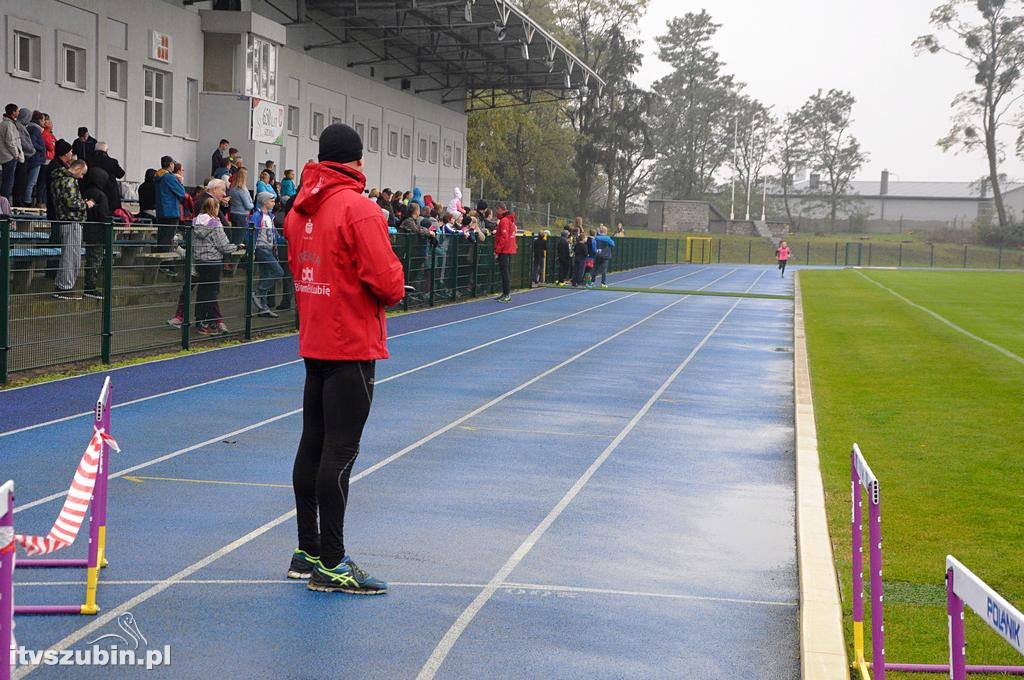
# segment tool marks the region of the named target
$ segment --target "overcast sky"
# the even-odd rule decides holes
[[[984,152],[952,154],[940,151],[935,142],[950,130],[950,100],[974,78],[950,55],[915,55],[910,43],[918,35],[931,32],[927,17],[940,0],[716,0],[650,0],[648,13],[638,26],[646,41],[644,65],[637,79],[644,88],[670,70],[657,60],[654,36],[663,33],[667,19],[706,8],[720,27],[714,43],[729,72],[747,85],[747,92],[782,113],[793,110],[819,89],[839,88],[851,91],[856,98],[854,132],[871,157],[857,179],[876,179],[882,169],[889,169],[896,179],[906,181],[975,180],[988,172]],[[1001,169],[1015,179],[1024,178],[1024,164],[1012,154],[1015,132],[1005,134],[1010,157]]]

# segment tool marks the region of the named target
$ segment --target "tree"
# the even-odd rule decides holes
[[[656,187],[663,196],[674,198],[699,198],[713,187],[716,173],[728,161],[732,148],[733,118],[736,102],[736,87],[731,76],[722,74],[722,65],[718,53],[711,48],[711,40],[719,27],[706,11],[674,18],[668,22],[666,34],[657,37],[660,59],[673,67],[673,71],[653,85],[656,97],[652,118],[658,152],[655,170]]]
[[[796,120],[807,141],[808,154],[807,159],[812,170],[821,173],[824,177],[828,191],[827,201],[829,206],[830,222],[834,225],[838,208],[849,187],[852,178],[869,156],[861,151],[859,141],[851,134],[852,110],[855,99],[849,92],[831,89],[824,96],[820,92],[811,96],[795,114]]]
[[[734,144],[733,164],[747,208],[747,212],[751,212],[752,198],[757,195],[757,186],[769,156],[768,151],[768,144],[773,134],[775,122],[768,108],[756,99],[740,96],[735,107],[735,119],[738,124],[733,131],[738,130]]]
[[[621,96],[622,105],[611,121],[616,138],[612,145],[616,151],[612,160],[613,170],[608,173],[616,200],[616,211],[609,214],[609,222],[613,224],[626,213],[630,200],[647,192],[654,172],[652,161],[656,155],[648,119],[652,95],[631,85]]]
[[[612,39],[613,33],[627,34],[646,11],[648,0],[550,0],[559,37],[609,85],[613,82],[604,74],[617,68],[616,62],[622,55],[615,52]],[[600,167],[605,159],[605,152],[601,138],[602,129],[606,124],[609,111],[596,87],[591,87],[566,108],[566,113],[575,133],[573,166],[576,172],[576,212],[583,215],[590,205]]]
[[[782,193],[785,212],[788,220],[792,223],[793,217],[789,198],[793,190],[793,179],[796,171],[807,166],[809,158],[806,136],[798,115],[792,112],[785,116],[778,129],[773,155],[773,162],[779,171],[779,182]]]
[[[952,48],[933,34],[919,36],[912,44],[919,54],[944,52],[958,57],[974,75],[974,87],[957,94],[951,105],[954,110],[952,128],[947,136],[939,140],[938,145],[945,151],[955,147],[968,151],[983,147],[987,155],[989,179],[1000,226],[1005,226],[1008,220],[1001,189],[999,170],[1004,154],[998,135],[1000,128],[1008,124],[1021,95],[1015,93],[1024,63],[1024,44],[1021,33],[1024,16],[1012,12],[1006,0],[950,0],[934,8],[929,22],[939,30],[952,34],[958,46]],[[980,15],[975,24],[961,16],[961,9],[972,4]],[[1024,131],[1018,141],[1018,154],[1024,153]]]

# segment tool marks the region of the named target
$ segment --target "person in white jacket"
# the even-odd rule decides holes
[[[462,203],[462,193],[460,188],[456,187],[453,192],[453,196],[447,206],[447,212],[456,215],[456,220],[460,222],[464,214],[464,211]]]
[[[0,184],[0,194],[10,202],[12,198],[17,165],[24,162],[24,154],[21,141],[21,136],[16,123],[20,107],[12,103],[6,106],[4,115],[0,122],[0,168],[2,168],[2,184]]]

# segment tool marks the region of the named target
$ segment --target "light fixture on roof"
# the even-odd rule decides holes
[[[467,0],[465,5],[464,16],[466,23],[472,23],[473,21],[472,8],[473,0]]]
[[[498,40],[500,41],[504,40],[507,34],[507,26],[506,26],[496,21],[492,23],[492,29],[496,34]]]
[[[572,86],[571,74],[567,71],[565,74],[565,87],[567,88],[571,88]]]
[[[557,52],[557,48],[554,42],[550,40],[546,40],[547,56],[545,63],[549,73],[553,72],[555,67],[555,59]]]
[[[521,54],[523,59],[528,61],[530,58],[528,46],[528,42],[521,42]]]

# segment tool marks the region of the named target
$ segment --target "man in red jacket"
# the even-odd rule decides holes
[[[515,214],[508,211],[504,202],[498,202],[496,207],[499,220],[496,228],[494,244],[494,251],[498,261],[502,284],[502,294],[496,301],[506,303],[511,301],[510,262],[511,256],[517,252],[516,245],[516,235]]]
[[[366,181],[362,171],[362,143],[357,133],[345,124],[330,124],[319,138],[319,164],[311,161],[303,168],[302,185],[284,224],[300,322],[299,343],[306,370],[303,404],[303,429],[293,470],[293,484],[297,509],[298,545],[288,571],[288,578],[309,578],[309,590],[363,594],[386,593],[388,585],[361,570],[345,551],[343,530],[350,475],[372,400],[376,359],[387,359],[385,308],[398,302],[404,295],[404,269],[391,248],[385,220],[377,204],[362,195]]]

